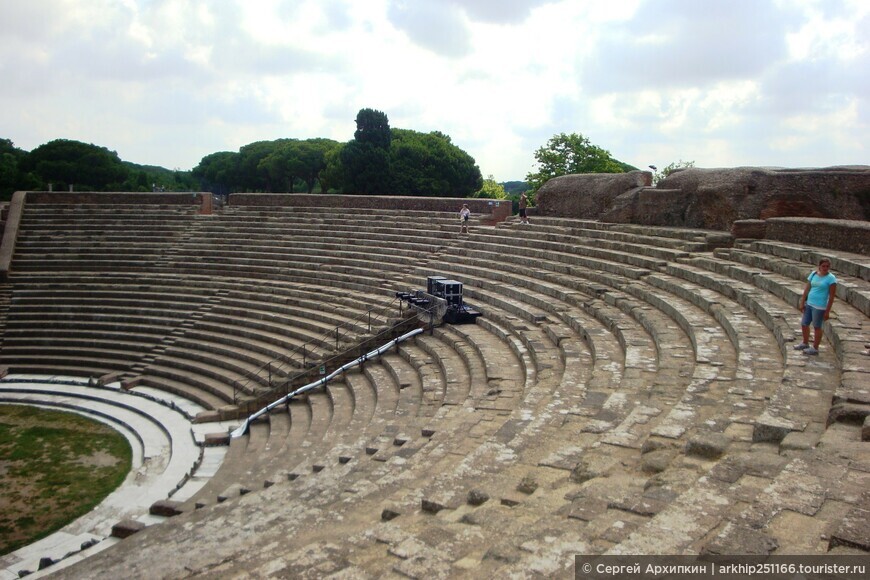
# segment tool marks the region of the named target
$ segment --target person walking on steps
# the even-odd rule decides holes
[[[463,204],[462,208],[459,213],[460,220],[461,224],[461,228],[460,233],[468,234],[468,224],[470,217],[471,212],[469,208],[467,203]]]
[[[830,272],[831,262],[828,258],[824,258],[819,261],[818,268],[809,275],[797,308],[804,313],[801,320],[802,342],[794,347],[808,355],[817,355],[823,333],[822,325],[824,320],[828,320],[835,297],[837,278]],[[809,346],[809,329],[811,322],[814,328],[813,345]]]
[[[521,219],[521,224],[529,225],[530,223],[527,216],[527,212],[528,200],[526,192],[522,192],[519,201],[519,215]]]

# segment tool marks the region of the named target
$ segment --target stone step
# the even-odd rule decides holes
[[[136,387],[151,387],[192,400],[204,408],[210,410],[215,410],[233,403],[233,392],[231,387],[221,383],[204,380],[193,374],[154,365],[150,366],[136,373],[138,381]]]
[[[425,334],[416,336],[415,341],[425,354],[438,365],[444,381],[444,394],[438,401],[438,406],[445,405],[463,405],[469,397],[471,389],[471,378],[466,361],[456,349],[456,345],[445,344],[443,334],[439,334],[437,338]],[[424,396],[426,391],[424,387]]]
[[[391,385],[395,384],[398,388],[395,411],[395,420],[404,422],[416,416],[420,411],[423,401],[423,385],[421,377],[413,365],[397,353],[387,353],[379,357],[383,367],[392,379]]]
[[[580,247],[593,246],[616,251],[632,251],[642,255],[667,260],[674,260],[688,256],[690,252],[698,252],[706,250],[707,244],[669,238],[643,236],[629,233],[581,228],[560,228],[550,229],[546,225],[534,228],[518,227],[509,229],[499,228],[487,233],[493,238],[513,238],[505,242],[516,245],[518,239],[522,239],[524,244],[534,241],[556,242]]]
[[[829,258],[832,262],[832,270],[870,282],[870,265],[866,256],[847,252],[812,247],[772,240],[754,240],[752,241],[742,241],[735,244],[736,248],[753,250],[752,251],[788,259],[806,264],[807,271],[814,269],[822,258]]]

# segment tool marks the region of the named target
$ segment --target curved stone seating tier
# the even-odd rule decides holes
[[[770,403],[770,417],[765,417],[771,437],[783,438],[793,431],[803,431],[799,427],[812,417],[823,424],[843,419],[850,421],[870,411],[870,390],[866,385],[870,368],[866,356],[868,340],[867,317],[848,303],[836,302],[831,319],[825,322],[824,330],[834,347],[833,352],[822,352],[818,359],[824,366],[807,365],[807,359],[791,349],[800,340],[799,317],[796,306],[803,287],[802,282],[771,273],[744,275],[745,268],[709,258],[693,260],[692,264],[704,268],[701,274],[697,269],[687,273],[688,265],[679,271],[679,275],[701,277],[711,286],[719,287],[721,292],[729,292],[771,330],[787,362],[786,373],[780,389]],[[861,408],[849,408],[844,416],[841,403],[861,406]],[[724,278],[721,272],[733,274],[736,278]]]
[[[432,379],[433,384],[430,390],[423,386],[424,396],[436,412],[439,406],[448,405],[463,405],[469,397],[471,390],[471,377],[466,360],[458,351],[455,346],[451,347],[442,343],[443,334],[436,339],[426,334],[415,338],[416,343],[422,352],[413,357],[409,356],[413,360],[412,364],[423,366],[431,364],[437,365],[437,371],[428,374],[440,380],[436,382]],[[399,352],[406,353],[410,349],[404,348]],[[438,387],[443,387],[443,392],[438,392]]]
[[[787,279],[805,281],[807,276],[815,269],[816,264],[784,258],[780,256],[739,249],[729,249],[716,251],[714,255],[723,259],[723,268],[727,268],[728,275],[740,279],[750,279],[756,275],[766,276],[775,273]],[[870,260],[866,260],[866,266],[856,261],[839,258],[837,264],[846,268],[846,273],[835,271],[838,280],[837,289],[837,299],[845,302],[857,309],[865,316],[870,316],[870,281],[854,275],[860,274],[870,278],[870,274],[864,273],[863,268],[870,270]]]
[[[382,240],[372,240],[356,239],[352,248],[348,243],[334,242],[324,242],[321,234],[308,236],[296,235],[293,239],[279,240],[266,236],[256,244],[246,236],[235,239],[227,237],[219,241],[211,241],[187,245],[185,249],[197,256],[215,255],[225,259],[237,260],[258,256],[284,260],[288,266],[298,261],[307,262],[322,260],[326,258],[357,260],[370,256],[377,260],[402,265],[413,260],[425,259],[440,248],[434,245],[428,247],[402,240],[402,254],[397,256]],[[247,250],[239,251],[239,246],[242,241],[247,242]]]
[[[617,223],[610,223],[572,218],[561,218],[545,216],[534,216],[535,226],[545,227],[550,226],[560,227],[569,231],[581,230],[598,232],[590,235],[598,235],[602,237],[607,237],[612,234],[627,242],[643,242],[653,245],[660,245],[674,247],[680,247],[689,251],[709,251],[722,246],[730,246],[733,240],[731,234],[721,231],[685,228],[680,228]],[[507,221],[503,226],[525,228],[519,222],[519,218],[515,216]],[[686,242],[702,245],[680,245]]]
[[[805,263],[806,274],[802,271],[797,272],[797,277],[803,280],[822,258],[829,258],[832,262],[832,270],[837,273],[857,278],[866,281],[870,281],[870,259],[865,255],[799,245],[791,243],[769,240],[737,240],[734,245],[734,249],[744,249],[769,256],[783,258],[789,261]]]
[[[396,240],[373,239],[350,235],[344,241],[341,236],[330,236],[324,240],[323,232],[309,231],[295,231],[292,238],[277,238],[272,234],[245,232],[236,233],[226,232],[218,238],[187,243],[186,247],[192,251],[207,247],[223,246],[230,247],[238,247],[240,243],[256,244],[265,251],[270,252],[290,250],[327,253],[345,250],[353,250],[357,253],[368,252],[379,255],[394,256],[389,250],[391,243],[401,244],[403,255],[422,259],[440,250],[444,243],[431,238],[413,241],[404,236]]]
[[[319,474],[308,476],[300,470],[293,474],[293,485],[304,490],[316,488],[319,496],[350,489],[366,495],[387,485],[395,486],[395,480],[404,479],[393,471],[396,464],[409,465],[410,460],[419,461],[418,469],[426,465],[426,460],[444,453],[443,444],[467,448],[469,442],[478,445],[501,424],[491,420],[483,421],[479,418],[452,416],[449,410],[459,408],[445,404],[438,412],[438,416],[426,418],[418,413],[425,413],[427,406],[419,404],[423,397],[422,384],[403,357],[395,355],[385,355],[384,366],[367,364],[364,372],[373,384],[395,383],[395,387],[386,391],[394,393],[394,403],[387,403],[386,413],[374,412],[372,426],[383,423],[383,429],[368,430],[369,439],[364,455],[354,456],[352,444],[341,445],[337,460],[311,466],[310,472]],[[463,434],[460,438],[448,436],[451,428]],[[378,389],[378,405],[380,409],[383,392]],[[502,371],[498,376],[505,381],[509,375]],[[497,348],[496,343],[490,342],[486,349]],[[441,442],[434,446],[429,443],[437,438]],[[390,413],[389,406],[395,404],[395,413]],[[420,420],[431,429],[417,425]],[[348,378],[359,376],[349,372]],[[476,327],[468,328],[478,334]],[[485,333],[476,339],[483,340]],[[419,415],[415,420],[415,408]]]
[[[640,354],[639,348],[644,339],[635,337],[626,339],[621,326],[605,318],[604,324],[612,326],[618,339],[606,348],[601,340],[595,341],[591,340],[593,336],[601,336],[601,324],[582,310],[583,301],[588,298],[572,290],[566,290],[553,285],[546,286],[540,279],[518,274],[500,274],[491,268],[463,266],[456,266],[473,284],[472,294],[488,301],[501,302],[517,316],[531,317],[532,322],[544,324],[551,340],[556,343],[573,335],[582,336],[589,340],[593,353],[609,367],[613,360],[622,368],[624,357],[622,353],[626,346],[632,351],[627,357],[636,362],[655,360],[655,353]],[[609,374],[605,382],[618,381],[620,376]],[[477,276],[495,278],[495,283]],[[499,292],[502,296],[493,296]],[[621,372],[621,368],[612,370]]]
[[[319,221],[324,224],[333,221],[345,222],[355,219],[381,224],[385,227],[398,226],[406,228],[424,228],[432,224],[445,225],[458,224],[458,214],[462,201],[458,200],[456,212],[355,208],[350,213],[342,209],[322,207],[307,207],[303,208],[285,207],[274,207],[266,208],[255,206],[233,205],[226,207],[222,217],[233,221],[238,220],[264,219],[273,222],[300,224],[309,221]],[[475,222],[479,221],[480,216],[472,214],[471,221]]]
[[[354,244],[359,240],[377,240],[386,243],[393,242],[403,244],[408,243],[429,248],[439,240],[452,239],[459,234],[459,221],[454,217],[448,218],[429,217],[419,220],[411,220],[362,214],[331,219],[311,218],[289,215],[278,219],[260,215],[248,216],[229,214],[219,221],[206,222],[197,230],[195,240],[202,242],[208,240],[220,241],[225,235],[234,236],[251,231],[259,240],[266,236],[278,242],[309,236],[316,238],[325,231],[330,233],[329,239],[347,241]],[[321,235],[319,241],[325,241]]]
[[[204,279],[201,287],[189,287],[190,281],[179,279],[112,278],[112,291],[92,279],[73,275],[68,279],[25,283],[12,300],[6,347],[0,356],[14,371],[53,372],[61,368],[66,374],[96,376],[125,371],[128,378],[140,377],[140,385],[157,387],[193,399],[208,409],[226,405],[269,387],[269,380],[285,376],[345,345],[353,343],[356,336],[377,332],[387,321],[383,312],[367,318],[366,307],[395,305],[395,300],[385,295],[372,296],[366,301],[345,292],[333,294],[322,286],[301,288],[295,285],[253,286],[239,282],[210,284]],[[131,339],[111,342],[93,342],[104,332]],[[26,355],[27,346],[15,347],[21,342],[44,346],[36,357]],[[174,313],[159,316],[166,308],[175,307]],[[102,351],[90,352],[104,344],[112,348]],[[336,338],[335,326],[342,325]],[[92,287],[102,288],[94,294]]]
[[[625,358],[633,368],[633,380],[645,391],[650,389],[650,383],[655,383],[656,353],[643,333],[626,336],[624,329],[613,323],[612,314],[608,323],[619,331],[620,342],[626,353]],[[709,363],[712,344],[717,351],[723,348],[734,353],[724,332],[716,336],[709,334],[710,316],[701,316],[700,321],[692,323],[686,321],[683,311],[694,308],[690,303],[683,303],[680,308],[670,306],[672,302],[681,300],[665,296],[659,305],[673,318],[679,320],[694,342],[702,362]],[[717,368],[723,366],[734,368],[734,356],[721,357],[713,353],[715,367],[706,366],[698,368],[694,382],[688,386],[688,400],[698,399],[719,374]],[[684,402],[669,414],[664,414],[663,424],[653,432],[657,435],[675,437],[681,436],[686,430],[686,424],[696,413],[688,402]],[[577,293],[566,292],[552,286],[545,288],[539,280],[516,274],[507,273],[501,278],[507,285],[542,288],[549,296],[538,298],[538,303],[545,308],[553,301],[550,296],[560,297],[564,300],[577,300]],[[625,445],[629,441],[639,448],[644,438],[636,433],[627,434],[633,430],[637,432],[636,417],[621,417],[610,412],[607,417],[608,421],[601,421],[600,427],[611,426],[614,420],[623,419],[628,421],[608,437]],[[672,334],[673,329],[666,326],[657,332],[650,321],[653,317],[641,307],[642,302],[632,301],[611,291],[607,297],[644,320],[644,326],[659,335]],[[626,379],[599,372],[599,378],[606,377],[600,384],[612,384],[616,382],[627,385]],[[675,369],[681,366],[680,360],[669,358],[676,351],[672,348],[659,358],[671,360],[666,366]],[[660,414],[661,410],[648,406],[644,411],[648,414]],[[521,293],[528,299],[536,295],[524,287]],[[606,310],[597,305],[592,310],[601,317]],[[663,374],[673,383],[673,371]],[[565,316],[566,308],[561,307],[558,315]],[[649,301],[648,295],[641,291],[639,296]],[[646,345],[646,354],[637,348],[642,345]],[[644,417],[642,422],[656,424],[648,418]],[[725,388],[728,383],[717,383],[720,389]],[[664,400],[674,396],[672,391]],[[662,390],[653,385],[652,390]],[[704,338],[704,344],[697,344]],[[490,271],[490,276],[497,276]]]
[[[758,438],[772,437],[781,440],[788,431],[803,431],[806,427],[806,421],[801,421],[789,423],[780,421],[783,409],[794,409],[789,413],[794,417],[801,414],[796,408],[800,407],[792,397],[784,397],[782,401],[775,397],[771,408],[775,410],[772,417],[768,415],[762,416],[756,424],[754,436]],[[766,390],[760,387],[782,380],[783,375],[782,364],[774,361],[762,365],[773,368],[763,368],[757,373],[751,364],[753,357],[746,354],[759,351],[765,352],[763,348],[755,348],[751,346],[741,351],[741,367],[748,369],[742,378],[750,377],[755,379],[755,392],[746,391],[749,398],[762,397]],[[737,341],[747,316],[738,317],[732,321],[724,313],[728,313],[733,306],[729,306],[714,313],[733,342],[737,345]],[[710,298],[704,298],[703,293],[712,291],[699,288],[693,291],[683,288],[684,296],[688,293],[687,299],[704,302],[700,305],[709,309],[712,305],[723,300],[714,296]],[[762,341],[770,334],[756,331],[755,335]],[[807,404],[818,400],[818,395],[805,397]],[[673,299],[667,296],[659,300],[663,306]],[[678,318],[679,309],[673,309],[672,316]],[[640,289],[634,295],[642,296],[644,290]],[[767,324],[771,332],[777,331],[772,325]],[[656,277],[652,276],[644,279],[650,281],[655,281]],[[739,407],[746,406],[745,402],[736,402]],[[742,415],[752,416],[751,408],[749,413],[742,413]],[[771,339],[767,338],[767,343],[772,344]],[[716,292],[724,292],[720,287]],[[684,413],[679,408],[677,413]],[[773,389],[768,385],[768,391]],[[696,332],[689,335],[695,336]],[[759,329],[763,330],[760,324]],[[628,288],[637,286],[633,285]]]
[[[563,262],[540,258],[535,254],[534,264],[541,268],[536,268],[534,272],[538,278],[546,279],[548,283],[564,285],[590,295],[597,295],[610,292],[604,295],[610,300],[620,304],[622,300],[608,288],[616,287],[623,290],[637,288],[638,292],[633,293],[641,300],[645,299],[641,285],[633,283],[632,279],[643,278],[649,275],[651,270],[637,272],[633,270],[623,271],[629,277],[624,277],[617,274],[610,276],[602,276],[593,271],[584,271],[580,269],[570,269],[571,277],[560,274],[566,270]],[[573,255],[564,252],[555,254],[551,253],[551,257],[564,260],[569,263],[573,261]],[[481,255],[483,260],[488,255],[492,255],[491,250],[474,250],[474,255]],[[679,318],[681,309],[667,307],[670,312],[669,316]],[[510,261],[518,263],[530,263],[529,259],[515,256]],[[592,283],[584,283],[583,278],[588,278]],[[650,332],[654,331],[654,327],[647,327]],[[585,248],[578,248],[578,251],[585,251]]]
[[[425,349],[413,344],[401,344],[398,354],[389,353],[365,365],[363,370],[347,373],[345,382],[330,384],[322,391],[313,392],[287,405],[288,414],[282,409],[270,413],[268,423],[258,424],[256,434],[252,431],[245,452],[238,455],[244,459],[226,462],[225,473],[218,473],[203,491],[189,503],[208,504],[208,494],[219,493],[217,501],[290,480],[294,480],[328,469],[338,469],[343,473],[342,484],[349,485],[350,479],[368,475],[371,464],[390,461],[393,456],[406,457],[425,447],[426,436],[416,446],[413,441],[430,421],[435,421],[445,398],[455,390],[467,394],[471,390],[462,358],[451,351],[450,346],[431,335],[424,339],[430,351],[440,353],[434,361],[425,359]],[[274,425],[277,418],[288,416],[289,427],[276,431],[263,425]],[[238,483],[230,492],[219,491],[227,481]],[[442,376],[465,377],[450,383],[442,380]],[[351,462],[366,463],[370,466],[341,467]]]
[[[721,398],[725,401],[733,400],[733,410],[729,420],[737,424],[747,424],[754,427],[754,440],[774,440],[763,434],[765,427],[763,414],[759,414],[759,406],[778,390],[786,373],[784,360],[772,331],[765,326],[737,303],[702,286],[697,286],[685,280],[676,280],[664,275],[653,275],[648,278],[649,283],[673,293],[680,293],[715,318],[737,349],[734,361],[726,366],[733,369],[731,384]],[[806,428],[805,422],[799,430]]]
[[[512,238],[522,238],[523,247],[532,247],[533,243],[542,248],[550,248],[556,251],[560,248],[558,244],[567,242],[571,247],[584,246],[618,252],[631,252],[638,255],[660,260],[674,260],[686,257],[693,251],[701,251],[705,244],[678,240],[639,236],[604,230],[594,230],[577,228],[546,226],[539,226],[530,231],[514,227],[498,228],[495,239],[499,241]],[[475,231],[478,238],[486,239],[485,235]]]
[[[607,261],[622,265],[627,265],[646,270],[655,270],[667,263],[665,259],[632,252],[630,248],[615,250],[606,248],[600,240],[579,238],[568,235],[543,234],[537,238],[533,232],[530,237],[524,236],[512,229],[501,229],[488,232],[473,232],[475,245],[485,249],[487,241],[493,244],[517,248],[521,248],[525,251],[537,251],[544,255],[548,255],[552,253],[578,256],[582,255],[585,259],[594,259]],[[685,252],[675,252],[674,259],[685,256]]]
[[[177,411],[152,399],[123,393],[115,389],[90,387],[63,379],[42,380],[35,376],[10,375],[0,382],[0,402],[7,404],[27,404],[80,414],[108,424],[126,436],[132,448],[132,469],[127,479],[98,506],[45,539],[4,557],[0,566],[0,575],[7,574],[17,577],[20,570],[36,571],[42,558],[60,560],[82,550],[82,543],[100,543],[111,534],[113,525],[125,519],[154,523],[165,519],[148,514],[153,503],[171,498],[198,469],[202,459],[202,449],[197,445],[188,420]]]
[[[326,226],[315,224],[302,224],[272,225],[255,222],[246,227],[230,224],[217,224],[199,229],[195,237],[190,240],[190,244],[221,244],[226,235],[228,239],[241,238],[251,235],[250,242],[271,241],[275,243],[277,249],[289,245],[292,249],[294,240],[341,243],[355,248],[358,241],[369,246],[373,240],[381,243],[381,251],[388,243],[409,244],[408,249],[430,249],[441,241],[454,239],[459,235],[443,229],[447,226],[428,226],[424,229],[414,229],[406,230],[396,227],[384,227],[362,223],[351,223],[326,230]],[[324,240],[323,231],[329,231],[329,238]]]
[[[729,234],[534,217],[532,227],[511,222],[492,229],[474,223],[468,235],[459,235],[457,216],[394,211],[230,206],[210,216],[195,215],[169,252],[128,258],[143,269],[114,272],[130,289],[146,279],[166,292],[215,298],[144,364],[142,373],[172,360],[178,366],[154,375],[169,390],[210,378],[243,376],[274,353],[292,353],[298,342],[368,304],[390,305],[394,291],[424,287],[426,275],[441,274],[464,282],[466,300],[484,313],[474,325],[439,327],[346,374],[342,379],[276,409],[230,445],[223,467],[200,490],[186,496],[183,515],[146,530],[83,563],[89,574],[108,575],[138,569],[159,576],[186,574],[253,575],[433,576],[569,575],[575,554],[636,553],[818,553],[869,549],[849,526],[865,512],[868,456],[858,402],[868,357],[856,349],[867,327],[859,275],[849,274],[827,330],[821,357],[808,357],[791,349],[799,327],[795,306],[805,272],[746,254],[762,249],[729,248]],[[57,280],[99,286],[90,253],[63,252],[82,272],[14,271],[12,286],[45,290]],[[197,387],[212,409],[239,394]],[[37,336],[18,330],[16,349]],[[33,255],[51,256],[50,246],[32,245]],[[139,340],[119,338],[118,352]],[[247,395],[264,386],[252,380]],[[198,376],[172,376],[195,368]]]
[[[468,338],[453,326],[443,325],[433,330],[433,335],[439,338],[441,342],[448,343],[463,362],[464,371],[453,371],[457,372],[463,372],[463,376],[467,376],[468,382],[467,396],[461,397],[465,389],[450,389],[445,400],[445,405],[459,404],[463,406],[473,406],[475,401],[484,396],[488,389],[485,361],[482,356],[479,345],[475,344],[472,338]],[[429,340],[425,337],[418,337],[417,341],[425,349],[435,347],[427,346]],[[445,371],[449,384],[453,384],[452,373]]]

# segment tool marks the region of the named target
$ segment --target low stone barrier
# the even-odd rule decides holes
[[[764,239],[780,241],[808,246],[861,254],[870,254],[870,222],[864,221],[798,217],[782,217],[763,220],[739,220],[732,223],[731,233],[735,239]]]
[[[211,213],[213,208],[213,194],[209,192],[78,192],[31,192],[21,192],[26,194],[27,202],[37,204],[85,204],[102,205],[125,204],[158,205],[200,205],[200,213]]]
[[[776,240],[861,254],[870,254],[870,222],[853,220],[840,220],[800,217],[781,217],[766,219],[766,239]]]
[[[766,235],[767,223],[765,220],[753,220],[738,220],[733,223],[731,229],[731,233],[734,239],[764,239]]]

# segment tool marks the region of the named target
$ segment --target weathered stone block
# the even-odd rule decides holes
[[[842,521],[836,532],[833,533],[829,541],[829,549],[839,546],[845,546],[857,548],[865,551],[870,551],[870,511],[863,509],[855,509],[846,516]]]
[[[832,406],[828,413],[827,424],[829,426],[836,422],[860,424],[864,424],[865,420],[870,416],[870,405],[866,405],[845,403],[841,403]]]
[[[643,455],[641,459],[641,469],[646,473],[660,473],[666,470],[676,455],[676,451],[669,449],[659,449]]]
[[[381,519],[384,521],[390,521],[400,516],[400,512],[390,508],[384,508],[381,515]]]
[[[137,386],[141,381],[141,377],[135,377],[130,379],[126,379],[121,382],[121,386],[122,390],[129,390]]]
[[[474,506],[479,506],[487,502],[490,498],[490,496],[484,492],[479,490],[472,490],[468,492],[467,501],[468,504]]]
[[[173,517],[182,513],[181,507],[182,503],[177,501],[167,499],[158,501],[152,504],[149,509],[149,514],[166,517]]]
[[[220,416],[219,411],[213,410],[199,412],[194,418],[194,423],[205,423],[216,422],[220,420]]]
[[[526,494],[530,495],[534,493],[538,488],[538,484],[535,480],[531,475],[526,475],[520,482],[517,487],[517,491]]]
[[[715,459],[721,457],[727,449],[730,443],[730,438],[723,434],[719,433],[700,433],[688,441],[686,448],[686,454],[701,457],[707,459]]]
[[[768,555],[776,549],[779,545],[776,539],[762,532],[750,528],[729,523],[719,535],[703,548],[702,553],[724,555],[734,554],[749,555]]]
[[[601,474],[594,470],[584,461],[579,461],[570,474],[570,479],[572,482],[580,484],[595,478]]]
[[[205,435],[204,440],[204,446],[208,447],[225,446],[230,444],[231,436],[227,433],[210,433]]]
[[[124,373],[119,371],[110,373],[100,376],[97,380],[97,384],[100,386],[105,386],[105,385],[120,381]]]
[[[447,506],[440,502],[436,500],[432,499],[421,499],[421,508],[423,512],[435,514],[447,508]]]
[[[115,524],[112,528],[111,535],[118,538],[123,539],[135,534],[147,527],[144,523],[138,521],[127,519]]]
[[[51,566],[55,563],[53,559],[49,557],[42,557],[39,561],[38,570],[42,570],[47,568]]]
[[[804,451],[812,449],[818,444],[819,438],[818,434],[802,432],[792,432],[785,436],[780,444],[780,451]]]
[[[762,443],[766,442],[773,443],[779,443],[790,433],[796,430],[794,425],[789,421],[769,416],[765,413],[755,421],[752,439],[753,443]]]

